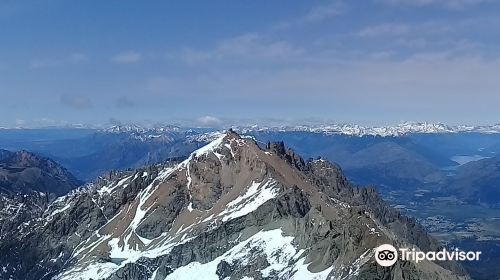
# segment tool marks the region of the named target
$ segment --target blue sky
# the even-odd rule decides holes
[[[498,123],[498,105],[500,101],[500,0],[375,0],[353,1],[69,1],[7,0],[0,3],[0,126],[44,126],[76,123],[99,124],[122,122],[153,123],[185,123],[197,125],[221,125],[230,122],[267,122],[280,120],[354,122],[365,124],[388,124],[406,120],[477,124]]]

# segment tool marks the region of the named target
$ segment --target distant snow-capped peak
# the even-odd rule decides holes
[[[258,126],[242,127],[235,128],[235,130],[244,133],[250,133],[253,131],[293,131],[304,132],[323,133],[331,135],[335,134],[355,136],[366,136],[366,135],[387,137],[388,136],[398,136],[410,134],[425,133],[429,134],[434,133],[458,133],[462,132],[491,133],[500,133],[500,125],[484,126],[457,125],[453,126],[440,123],[418,122],[403,122],[393,126],[364,126],[356,124],[331,124],[309,125],[286,126],[276,127],[262,127]]]
[[[436,133],[483,133],[487,134],[500,133],[500,124],[485,126],[461,125],[448,125],[441,123],[419,122],[403,122],[396,125],[390,126],[366,126],[355,124],[335,124],[298,125],[276,126],[264,126],[260,125],[244,126],[231,126],[235,131],[244,134],[249,134],[253,132],[303,132],[322,133],[330,135],[369,136],[380,136],[384,137],[423,133],[429,134]],[[128,125],[124,126],[114,126],[102,131],[112,133],[129,133],[140,139],[150,139],[178,133],[188,136],[190,140],[208,141],[213,138],[214,133],[220,132],[219,129],[211,128],[184,128],[170,125],[153,127],[144,127],[136,125]]]
[[[128,125],[114,125],[105,129],[103,129],[104,132],[115,133],[133,132],[137,133],[154,132],[175,132],[180,131],[180,128],[176,126],[169,125],[161,126],[147,127],[134,124],[130,124]]]

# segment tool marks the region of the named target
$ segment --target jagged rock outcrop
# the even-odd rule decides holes
[[[395,279],[469,279],[455,264],[424,262],[417,264],[400,261],[390,269],[377,266],[373,257],[375,247],[384,243],[399,245],[416,246],[423,250],[435,249],[438,245],[412,220],[404,217],[384,203],[373,189],[353,187],[344,177],[339,167],[322,160],[306,161],[284,147],[283,143],[267,145],[266,149],[261,149],[253,140],[228,132],[206,146],[194,152],[185,160],[177,164],[151,166],[121,174],[111,174],[92,185],[59,198],[35,217],[12,238],[0,241],[0,279],[128,279]]]

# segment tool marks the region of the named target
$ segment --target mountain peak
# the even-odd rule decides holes
[[[217,150],[225,147],[227,148],[231,148],[231,143],[236,142],[241,144],[246,140],[243,140],[241,136],[237,133],[231,129],[224,132],[218,132],[212,133],[204,140],[208,140],[208,143],[191,153],[189,158],[198,157],[205,154],[209,153],[213,153]]]

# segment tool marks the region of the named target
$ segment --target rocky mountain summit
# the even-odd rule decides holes
[[[127,172],[110,174],[99,179],[95,183],[62,196],[15,227],[6,228],[0,238],[0,279],[105,279],[150,280],[169,279],[469,279],[462,269],[454,263],[436,263],[424,261],[418,264],[400,261],[390,268],[378,267],[373,257],[375,248],[380,244],[389,243],[399,246],[415,246],[424,251],[437,249],[438,245],[415,221],[402,216],[383,202],[373,188],[354,187],[347,181],[338,167],[324,160],[306,161],[280,143],[269,143],[261,148],[252,138],[243,138],[230,130],[193,153],[183,162],[150,166]]]

